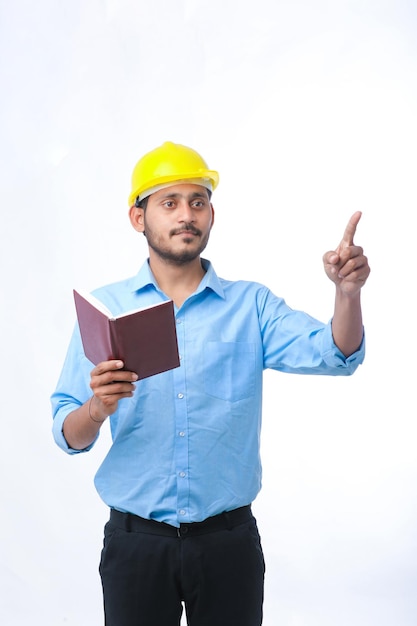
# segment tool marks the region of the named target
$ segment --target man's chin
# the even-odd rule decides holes
[[[192,262],[200,256],[201,249],[197,249],[191,250],[189,249],[176,252],[175,251],[157,250],[153,249],[156,254],[163,260],[168,263],[173,265],[182,266]]]
[[[200,257],[200,249],[196,250],[191,250],[189,249],[172,255],[172,261],[177,263],[179,265],[183,265],[191,262]]]
[[[183,266],[196,260],[206,247],[208,240],[202,241],[201,240],[197,241],[195,237],[189,237],[189,242],[185,239],[177,242],[177,244],[167,248],[151,245],[155,242],[150,242],[148,238],[148,244],[155,254],[168,263],[179,266]]]

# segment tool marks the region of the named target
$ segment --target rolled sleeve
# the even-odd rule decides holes
[[[92,448],[99,435],[90,446],[82,450],[74,450],[68,444],[63,433],[63,427],[66,417],[85,403],[91,395],[91,390],[89,386],[90,374],[91,369],[94,367],[92,363],[86,359],[82,347],[79,331],[77,326],[74,331],[68,350],[62,371],[56,388],[51,397],[53,420],[52,431],[55,442],[63,451],[69,454],[77,454],[81,452],[86,452]]]
[[[357,351],[348,357],[345,356],[339,349],[334,342],[331,322],[329,322],[322,333],[322,352],[324,362],[331,368],[345,370],[344,374],[347,375],[353,374],[359,365],[363,363],[365,355],[365,335],[363,335],[361,344]]]
[[[56,443],[62,450],[68,454],[77,454],[90,451],[89,450],[93,447],[99,436],[98,432],[96,439],[87,447],[81,450],[77,450],[70,447],[67,442],[64,436],[63,431],[63,426],[66,418],[72,411],[76,409],[79,405],[76,406],[68,407],[61,407],[55,415],[53,422],[52,430],[54,439]]]

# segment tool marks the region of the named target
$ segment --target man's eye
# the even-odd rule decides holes
[[[169,200],[164,203],[167,208],[173,208],[175,205],[173,201],[172,201]]]

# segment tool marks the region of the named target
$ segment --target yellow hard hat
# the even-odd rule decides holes
[[[132,188],[129,197],[129,206],[133,205],[137,198],[142,199],[171,183],[182,181],[192,182],[204,186],[212,191],[217,187],[219,180],[218,172],[209,169],[203,158],[194,150],[183,145],[170,142],[165,142],[159,147],[144,155],[137,163],[132,174]]]

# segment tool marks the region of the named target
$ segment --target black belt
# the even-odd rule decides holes
[[[186,535],[195,536],[217,531],[229,529],[254,519],[249,505],[208,518],[202,522],[184,523],[180,524],[180,527],[175,527],[169,524],[143,518],[130,513],[125,513],[111,508],[110,517],[110,523],[128,532],[134,532],[143,533],[173,537],[182,537]]]

